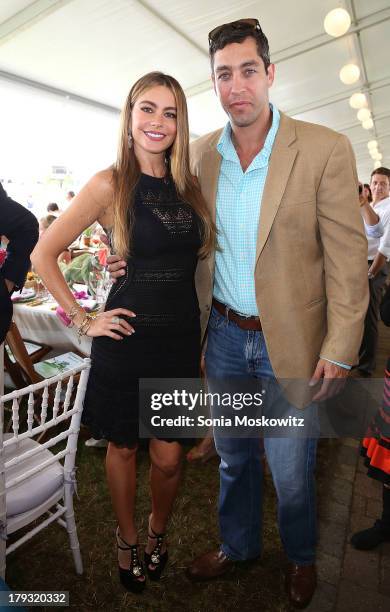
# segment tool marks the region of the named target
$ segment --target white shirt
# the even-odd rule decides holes
[[[373,260],[375,257],[378,251],[385,256],[387,260],[390,260],[390,196],[378,202],[375,206],[371,205],[373,209],[380,219],[380,222],[383,228],[383,234],[379,237],[370,236],[368,232],[365,232],[369,235],[367,237],[368,243],[368,260]]]
[[[380,220],[376,225],[367,225],[367,224],[364,219],[364,222],[366,237],[379,238],[383,235],[384,231],[383,225],[382,224]]]

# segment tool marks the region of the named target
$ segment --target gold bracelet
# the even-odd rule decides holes
[[[74,325],[74,321],[73,320],[82,309],[77,302],[72,306],[72,307],[69,313],[65,313],[66,315],[70,320],[70,326]]]
[[[77,333],[79,333],[79,331],[85,324],[87,320],[87,315],[86,310],[85,312],[83,308],[82,310],[84,316],[80,324],[79,325],[75,324],[75,325],[77,328]]]
[[[79,327],[78,325],[78,329],[77,333],[80,335],[83,335],[84,331],[84,329],[87,325],[89,321],[90,317],[87,313],[86,313],[80,325]]]
[[[95,316],[88,313],[86,313],[84,318],[82,322],[77,331],[77,335],[80,344],[81,338],[82,336],[86,335],[88,331]]]

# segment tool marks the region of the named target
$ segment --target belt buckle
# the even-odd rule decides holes
[[[232,311],[237,317],[245,321],[254,320],[258,320],[259,318],[259,317],[252,315],[248,315],[241,314],[235,311]]]

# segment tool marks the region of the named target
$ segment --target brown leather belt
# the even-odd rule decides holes
[[[241,315],[230,309],[226,306],[220,302],[213,298],[212,303],[214,307],[219,313],[235,323],[239,327],[244,330],[249,331],[262,331],[262,326],[259,317],[252,316],[250,317],[245,317]]]

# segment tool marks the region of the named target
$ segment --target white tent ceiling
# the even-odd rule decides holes
[[[207,48],[207,32],[217,25],[243,17],[257,17],[269,39],[272,59],[276,64],[277,76],[270,98],[280,109],[297,118],[323,124],[344,133],[351,139],[357,158],[359,174],[366,181],[373,167],[373,162],[368,152],[367,141],[376,138],[383,154],[382,164],[390,167],[390,61],[390,38],[389,34],[390,0],[294,0],[270,0],[259,2],[224,0],[79,0],[1,0],[0,5],[0,84],[6,80],[33,86],[116,113],[123,103],[132,82],[144,73],[157,69],[173,74],[185,88],[189,103],[191,132],[198,136],[223,124],[226,120],[211,89]],[[323,20],[328,11],[339,6],[346,8],[352,17],[352,26],[347,34],[337,39],[329,37],[323,30]],[[374,122],[373,130],[364,130],[348,102],[350,95],[357,91],[366,91]],[[345,86],[338,78],[340,67],[353,61],[361,68],[361,80],[352,86]]]

